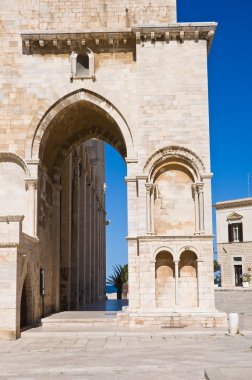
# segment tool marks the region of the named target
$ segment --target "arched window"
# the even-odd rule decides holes
[[[72,79],[94,79],[94,55],[91,49],[87,48],[86,51],[78,53],[73,51],[71,54],[71,67]]]

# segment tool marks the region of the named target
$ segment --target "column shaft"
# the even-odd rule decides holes
[[[178,305],[179,303],[179,261],[177,260],[174,261],[175,267],[175,304]]]

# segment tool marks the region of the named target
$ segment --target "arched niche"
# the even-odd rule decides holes
[[[167,251],[162,251],[157,254],[156,258],[155,267],[155,287],[156,303],[156,307],[160,307],[167,308],[175,306],[175,268],[173,260],[173,257],[171,253]]]
[[[29,275],[27,274],[24,280],[21,294],[20,303],[20,328],[21,330],[30,326],[32,326],[33,322],[33,316],[32,291],[31,280]]]
[[[1,185],[0,190],[0,210],[1,215],[24,215],[27,217],[28,202],[27,193],[25,185],[25,178],[29,176],[29,171],[26,164],[23,159],[19,156],[13,153],[7,152],[0,152],[0,181]],[[25,218],[24,225],[24,229],[26,229],[27,218]],[[12,196],[12,200],[10,202],[10,195]]]
[[[198,283],[197,276],[198,278],[197,263],[197,256],[195,252],[189,250],[185,250],[180,256],[179,267],[179,293],[180,305],[183,307],[198,307]]]
[[[170,235],[174,236],[179,235],[193,235],[195,231],[195,209],[192,188],[195,179],[191,170],[183,162],[171,160],[162,163],[155,171],[152,179],[156,189],[154,205],[154,230],[157,235]]]

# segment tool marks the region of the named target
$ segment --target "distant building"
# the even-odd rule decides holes
[[[215,204],[217,224],[217,239],[218,261],[221,266],[222,282],[222,287],[238,286],[242,286],[242,277],[244,273],[252,274],[252,198],[244,198],[235,200],[220,202]]]

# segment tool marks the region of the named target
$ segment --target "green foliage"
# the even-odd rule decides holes
[[[122,292],[123,291],[123,287],[128,281],[128,266],[127,264],[125,265],[117,265],[113,266],[113,271],[114,273],[109,276],[106,280],[107,284],[110,285],[111,285],[117,288],[118,292]]]
[[[243,282],[250,282],[251,280],[251,275],[248,273],[244,273],[243,276]]]
[[[214,272],[216,272],[220,271],[220,266],[217,260],[214,260]]]

